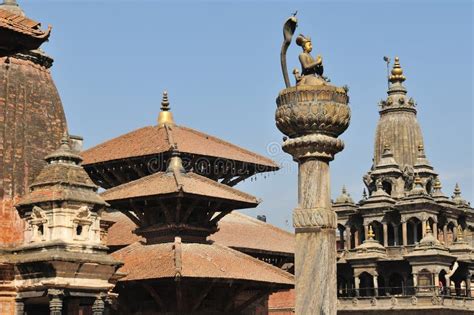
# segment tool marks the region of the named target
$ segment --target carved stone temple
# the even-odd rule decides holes
[[[438,174],[426,156],[421,129],[417,121],[417,105],[414,99],[408,96],[404,85],[405,77],[398,58],[396,58],[389,78],[390,84],[387,98],[379,103],[380,116],[375,135],[373,166],[363,178],[367,191],[359,202],[355,203],[344,188],[332,206],[338,215],[337,276],[338,311],[342,314],[394,314],[401,311],[422,314],[433,311],[437,314],[473,314],[474,302],[472,298],[472,278],[474,270],[473,238],[474,220],[474,209],[461,196],[461,189],[457,185],[451,198],[444,194]]]
[[[265,216],[251,217],[237,210],[258,207],[260,199],[235,188],[239,183],[278,171],[279,166],[270,159],[184,125],[172,113],[168,94],[164,91],[157,117],[150,117],[150,124],[115,137],[83,151],[81,137],[69,135],[62,104],[50,73],[53,60],[39,47],[52,36],[52,30],[27,17],[15,0],[5,0],[0,6],[0,268],[0,315],[43,315],[242,314],[247,315],[338,314],[470,314],[474,312],[472,292],[474,212],[457,185],[451,198],[444,195],[438,175],[426,155],[414,100],[406,95],[403,71],[397,58],[393,66],[387,99],[380,102],[380,120],[376,131],[373,165],[363,180],[368,190],[357,204],[345,189],[333,203],[330,198],[329,162],[345,147],[339,137],[349,125],[350,115],[348,88],[332,85],[324,73],[322,56],[312,55],[313,43],[309,37],[299,34],[294,41],[303,50],[298,57],[302,68],[293,70],[295,84],[291,85],[285,56],[297,26],[296,16],[291,16],[284,25],[281,64],[286,88],[279,92],[275,117],[277,127],[284,135],[282,148],[299,164],[298,201],[293,212],[294,234],[268,224]]]

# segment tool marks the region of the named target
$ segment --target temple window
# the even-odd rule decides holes
[[[388,181],[383,181],[382,184],[382,189],[389,195],[391,195],[392,189],[392,184]]]

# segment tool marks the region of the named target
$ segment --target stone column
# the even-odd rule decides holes
[[[445,275],[446,287],[446,295],[451,295],[451,280],[449,276],[447,275]]]
[[[64,294],[63,290],[53,289],[49,289],[48,291],[48,295],[50,300],[49,303],[50,315],[62,315],[63,302],[63,298]]]
[[[407,223],[408,222],[404,221],[402,223],[402,232],[403,246],[407,246]]]
[[[438,233],[437,222],[434,221],[433,224],[432,231],[433,235],[436,240],[438,239]]]
[[[355,291],[355,296],[359,296],[360,279],[358,276],[356,276],[354,277]]]
[[[364,239],[367,240],[368,240],[368,230],[369,232],[368,224],[364,224]]]
[[[342,141],[336,138],[347,129],[350,117],[350,110],[347,105],[348,99],[346,90],[329,85],[305,85],[287,88],[281,91],[277,99],[276,124],[279,130],[290,138],[284,138],[282,149],[291,155],[298,164],[298,205],[293,212],[293,224],[295,228],[295,283],[295,313],[299,315],[314,314],[335,315],[337,310],[336,237],[337,218],[332,208],[330,197],[330,182],[329,163],[344,146]]]
[[[443,235],[444,245],[448,246],[446,245],[448,245],[447,232],[447,225],[446,223],[443,227]]]
[[[386,222],[384,222],[383,225],[383,236],[384,240],[383,243],[384,247],[387,247],[388,245],[388,227]]]
[[[345,229],[345,239],[344,248],[347,250],[351,249],[351,237],[350,226],[346,226]]]
[[[23,315],[25,314],[24,309],[24,303],[22,299],[18,298],[15,301],[15,306],[16,312],[15,310],[15,315]]]
[[[417,285],[418,287],[417,278],[417,274],[415,273],[413,273],[413,282],[414,292],[416,296],[417,290]]]
[[[434,275],[434,294],[437,295],[439,294],[439,273],[435,272]]]
[[[105,310],[105,304],[102,298],[103,297],[97,296],[92,306],[92,309],[93,315],[103,315]]]
[[[427,220],[422,220],[422,238],[425,236],[426,232],[426,228]]]
[[[377,275],[373,275],[373,280],[374,292],[374,296],[378,296],[378,277]]]
[[[357,228],[354,233],[354,239],[355,241],[354,244],[356,248],[360,243],[359,242],[359,231]]]
[[[468,274],[465,280],[466,284],[466,295],[467,297],[471,297],[472,296],[471,287],[471,276],[472,275]]]

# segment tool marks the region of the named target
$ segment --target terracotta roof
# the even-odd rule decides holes
[[[41,44],[49,38],[51,30],[50,25],[46,31],[41,30],[41,24],[24,16],[16,14],[8,10],[2,9],[0,7],[0,30],[15,34],[34,39],[30,44],[33,46],[23,48],[34,49],[38,48]],[[10,41],[10,39],[5,38],[6,43]],[[26,45],[26,43],[21,43]]]
[[[269,296],[268,305],[269,310],[272,314],[279,310],[280,311],[285,311],[294,310],[295,304],[295,292],[294,288],[289,290],[282,291],[276,292],[274,293]]]
[[[69,138],[63,137],[60,148],[45,158],[47,163],[30,186],[30,192],[24,195],[16,205],[19,210],[25,207],[29,207],[42,202],[57,201],[69,201],[82,202],[104,206],[108,205],[99,195],[97,192],[98,187],[94,184],[82,166],[79,165],[81,158],[73,152],[69,144]]]
[[[219,222],[219,231],[210,236],[210,240],[222,245],[238,249],[249,249],[261,251],[293,254],[295,243],[294,234],[278,228],[272,225],[253,218],[244,214],[234,211],[223,217]],[[108,230],[107,242],[107,246],[125,246],[144,239],[141,237],[131,232],[137,227],[127,216],[118,211],[108,211],[103,214],[103,219],[117,222]]]
[[[101,195],[107,201],[111,202],[123,200],[128,200],[136,198],[161,195],[167,195],[182,192],[186,194],[231,201],[237,207],[243,208],[246,207],[254,207],[259,203],[255,197],[191,172],[186,173],[172,172],[159,172],[125,184],[120,185],[105,191]]]
[[[119,281],[129,281],[149,279],[162,279],[179,277],[187,278],[240,280],[275,284],[286,287],[292,287],[294,283],[294,276],[278,268],[235,250],[221,245],[214,244],[182,243],[178,240],[173,243],[166,243],[147,245],[137,242],[117,251],[111,254],[115,258],[125,263],[119,271],[128,274]]]
[[[220,244],[234,248],[251,249],[260,251],[284,253],[289,254],[294,254],[295,242],[295,238],[294,234],[274,226],[270,224],[240,213],[234,211],[222,218],[218,224],[219,228],[218,232],[210,236],[210,239]]]
[[[84,160],[84,165],[88,165],[93,164],[142,156],[153,155],[171,151],[172,145],[176,144],[178,149],[181,153],[221,158],[264,166],[266,171],[278,169],[278,166],[271,160],[225,141],[190,128],[174,125],[176,126],[148,126],[131,132],[105,142],[87,150],[82,153]]]
[[[108,211],[104,211],[101,216],[102,220],[110,221],[115,222],[108,230],[107,239],[107,246],[112,247],[122,246],[126,246],[135,242],[144,240],[144,238],[133,233],[133,231],[138,227],[125,215],[119,211],[114,211],[110,210]]]

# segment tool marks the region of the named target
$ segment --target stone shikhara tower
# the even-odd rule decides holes
[[[417,120],[417,112],[415,100],[407,95],[407,91],[403,83],[406,79],[397,56],[389,79],[390,83],[387,98],[379,103],[380,118],[376,130],[373,166],[363,178],[368,194],[356,205],[345,189],[332,206],[338,215],[338,283],[339,313],[346,313],[415,310],[443,310],[443,314],[470,312],[474,310],[471,288],[474,265],[473,244],[474,212],[469,203],[462,199],[458,185],[451,199],[443,194],[440,179],[425,154],[422,132]]]
[[[289,153],[298,164],[298,204],[293,213],[293,223],[296,234],[295,263],[296,289],[296,314],[336,314],[337,307],[336,280],[336,214],[331,208],[329,162],[334,159],[334,155],[344,148],[343,142],[337,137],[348,128],[350,117],[347,89],[332,86],[323,75],[322,57],[318,56],[315,60],[310,54],[312,47],[311,39],[300,34],[295,42],[304,49],[300,56],[302,75],[295,69],[296,86],[289,86],[285,71],[286,61],[282,65],[287,88],[281,91],[277,99],[276,124],[279,130],[286,135],[282,147],[285,152]],[[290,40],[296,26],[296,17],[290,17],[284,27],[285,40]]]
[[[58,146],[63,133],[66,129],[66,121],[60,97],[52,79],[49,69],[54,61],[39,48],[42,43],[48,40],[51,29],[42,30],[41,24],[27,18],[15,0],[9,0],[0,5],[0,231],[0,247],[6,247],[21,244],[22,238],[23,224],[13,206],[20,196],[24,194],[33,180],[39,173],[44,164],[43,158]]]

